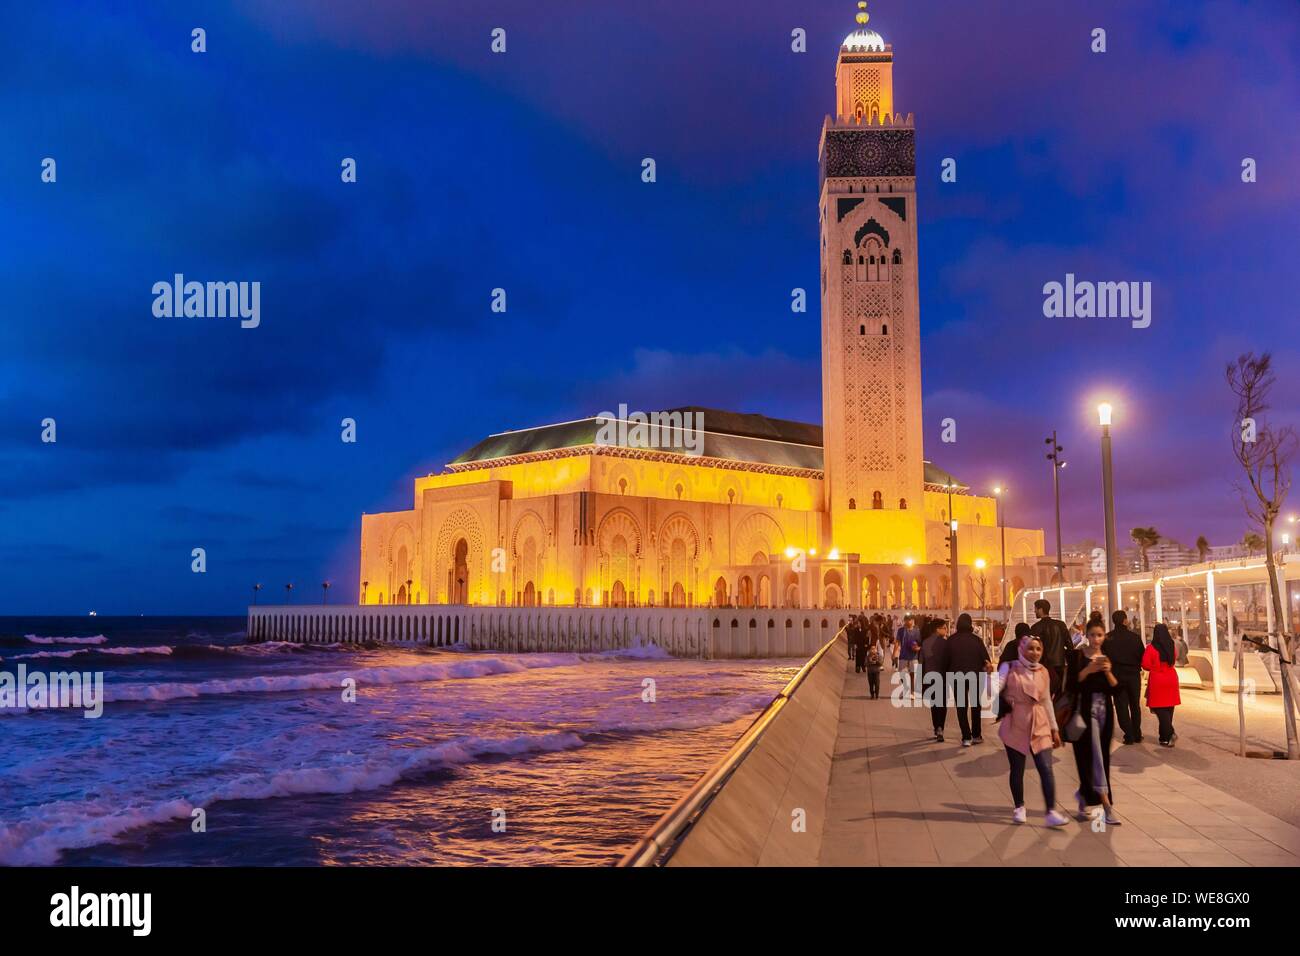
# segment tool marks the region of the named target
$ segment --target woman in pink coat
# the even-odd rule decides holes
[[[1152,643],[1145,650],[1141,665],[1149,674],[1147,689],[1147,704],[1157,717],[1159,724],[1159,741],[1162,746],[1172,747],[1177,738],[1173,725],[1173,709],[1181,703],[1178,678],[1175,666],[1176,653],[1174,642],[1166,625],[1161,623],[1154,626]]]
[[[1040,662],[1044,646],[1038,637],[1029,634],[1020,641],[1017,659],[1002,664],[998,670],[993,694],[996,700],[1001,690],[1003,702],[1011,711],[1003,715],[999,727],[999,735],[1006,749],[1010,770],[1010,787],[1014,803],[1013,820],[1016,824],[1027,822],[1023,783],[1027,758],[1032,758],[1039,775],[1046,807],[1045,824],[1052,827],[1064,826],[1069,820],[1056,810],[1051,750],[1062,745],[1051,700],[1049,671]]]

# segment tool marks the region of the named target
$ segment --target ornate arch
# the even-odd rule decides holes
[[[596,537],[599,553],[603,556],[609,556],[611,543],[616,535],[622,534],[624,538],[633,544],[632,556],[640,557],[642,553],[642,536],[639,524],[633,514],[625,508],[616,507],[604,515],[598,524]]]
[[[468,546],[466,565],[468,572],[466,591],[471,598],[477,595],[480,589],[484,554],[483,535],[478,517],[465,507],[458,507],[448,514],[440,526],[434,563],[435,573],[432,589],[441,596],[443,603],[449,602],[452,596],[446,592],[446,577],[452,562],[451,549],[455,538],[464,537]]]
[[[677,538],[682,538],[689,542],[691,549],[689,555],[692,559],[698,559],[700,552],[700,536],[693,523],[685,513],[681,512],[672,513],[661,525],[657,538],[661,556],[666,556],[673,540]]]
[[[733,536],[733,557],[736,563],[744,564],[750,562],[754,554],[760,551],[769,556],[782,553],[786,545],[784,535],[778,523],[771,516],[764,512],[754,512],[741,521]]]
[[[388,535],[385,550],[385,568],[389,594],[396,594],[399,587],[405,587],[406,576],[401,576],[396,565],[400,549],[405,545],[408,555],[410,580],[421,582],[421,573],[420,550],[418,546],[418,537],[408,522],[403,520],[396,523]],[[395,580],[399,576],[403,578],[399,581]]]
[[[535,510],[529,509],[524,512],[515,523],[510,542],[510,554],[517,556],[521,531],[526,530],[525,524],[534,524],[538,530],[537,538],[539,549],[544,549],[548,543],[547,529],[543,520]]]

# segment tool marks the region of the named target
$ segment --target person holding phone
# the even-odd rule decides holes
[[[1110,750],[1115,720],[1113,697],[1118,683],[1111,662],[1101,649],[1105,638],[1105,626],[1099,619],[1089,623],[1084,643],[1069,655],[1066,674],[1065,701],[1072,711],[1071,718],[1076,714],[1081,717],[1084,725],[1082,734],[1072,742],[1080,788],[1075,794],[1080,820],[1090,819],[1090,807],[1102,806],[1107,824],[1118,825],[1122,822],[1113,810],[1113,794],[1110,782]]]

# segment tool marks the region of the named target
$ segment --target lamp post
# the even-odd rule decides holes
[[[285,586],[287,594],[287,603],[292,603],[292,594],[294,587],[294,583],[287,583]]]
[[[323,602],[323,606],[328,604],[327,596],[328,594],[328,590],[331,586],[330,582],[326,581],[322,582]]]
[[[1000,530],[1000,557],[1001,571],[999,604],[1005,601],[1004,620],[1004,627],[1009,627],[1010,609],[1010,597],[1006,573],[1005,550],[1005,533],[1006,521],[1003,512],[1003,504],[1002,495],[1008,490],[1002,486],[996,486],[993,491],[997,501],[997,514]]]
[[[1060,458],[1063,448],[1057,441],[1057,433],[1054,429],[1052,435],[1044,441],[1053,449],[1045,457],[1052,462],[1053,474],[1053,484],[1055,504],[1055,522],[1057,553],[1057,572],[1060,584],[1065,584],[1065,580],[1063,564],[1063,553],[1061,535],[1059,470],[1066,466],[1066,462]]]
[[[960,602],[958,560],[958,544],[957,540],[958,522],[953,513],[953,486],[950,480],[945,486],[948,493],[948,513],[950,529],[949,539],[951,574],[951,582],[952,620],[954,628],[960,612]]]
[[[1109,403],[1103,402],[1097,408],[1102,434],[1101,440],[1106,551],[1108,611],[1113,613],[1118,608],[1118,586],[1116,562],[1116,541],[1112,465],[1112,446],[1110,434],[1112,407]]]
[[[256,606],[257,604],[258,592],[263,589],[263,585],[260,583],[256,583],[258,584],[253,585],[253,605]]]

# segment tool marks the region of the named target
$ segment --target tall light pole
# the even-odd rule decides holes
[[[257,606],[258,592],[263,589],[263,585],[260,583],[256,583],[258,584],[253,585],[253,605]]]
[[[1064,448],[1057,443],[1057,431],[1053,430],[1052,435],[1044,441],[1052,449],[1045,457],[1052,462],[1053,474],[1053,484],[1055,504],[1055,524],[1057,551],[1057,563],[1056,567],[1059,578],[1059,583],[1065,584],[1061,530],[1059,476],[1059,471],[1066,466],[1066,462],[1060,458]]]
[[[1112,407],[1109,403],[1103,402],[1097,408],[1102,434],[1101,440],[1106,551],[1108,609],[1112,614],[1118,607],[1118,586],[1116,560],[1116,541],[1112,465],[1112,446],[1110,434]]]
[[[1000,528],[1000,552],[1001,574],[999,604],[1005,601],[1004,622],[1004,627],[1009,626],[1010,608],[1010,598],[1006,573],[1005,550],[1005,534],[1006,520],[1003,511],[1003,494],[1008,490],[1002,486],[996,486],[993,490],[997,503],[997,516]]]
[[[958,529],[958,522],[953,512],[953,486],[950,480],[945,486],[948,493],[948,512],[950,532],[949,538],[951,573],[951,582],[952,620],[954,628],[960,612],[960,604],[957,533]]]

